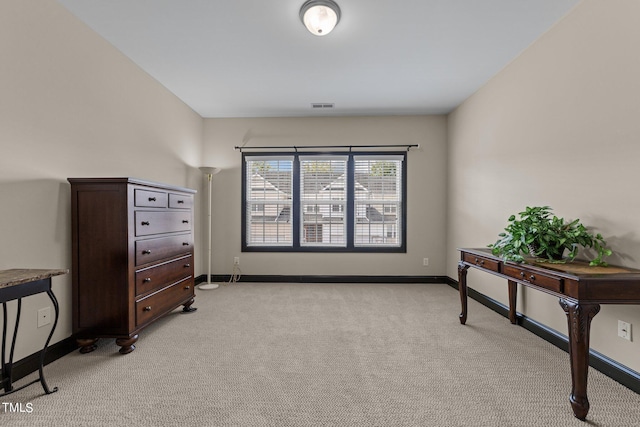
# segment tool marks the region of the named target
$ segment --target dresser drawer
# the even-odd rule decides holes
[[[166,208],[168,204],[168,196],[166,192],[154,191],[138,189],[135,189],[134,196],[135,202],[135,206],[144,207],[157,207]]]
[[[191,231],[191,213],[187,211],[183,212],[175,211],[135,211],[135,236],[141,236],[173,232],[186,231]]]
[[[135,258],[135,262],[137,266],[146,264],[164,259],[173,258],[182,255],[186,255],[192,253],[193,249],[193,242],[191,234],[185,234],[181,235],[135,241],[135,247],[136,253]]]
[[[173,193],[169,193],[169,208],[191,209],[193,206],[193,196],[189,195],[179,194]]]
[[[563,280],[560,278],[548,276],[539,273],[522,267],[513,266],[504,264],[503,269],[503,273],[508,276],[513,278],[519,281],[529,283],[539,287],[560,293],[563,292]]]
[[[499,270],[499,262],[495,260],[487,258],[481,256],[468,253],[464,253],[463,260],[468,263],[475,265],[478,267],[491,271],[498,272]]]
[[[193,265],[191,256],[187,256],[179,259],[154,266],[136,272],[136,295],[141,295],[186,278],[193,277]]]
[[[170,311],[182,303],[185,302],[194,296],[193,279],[189,278],[162,289],[142,299],[136,301],[136,326],[138,327]]]

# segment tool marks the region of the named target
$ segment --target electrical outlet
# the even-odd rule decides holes
[[[618,320],[618,336],[627,340],[632,341],[631,330],[631,324],[620,320]]]
[[[37,327],[39,328],[44,326],[50,324],[51,320],[51,307],[44,307],[46,308],[39,309],[37,312]]]
[[[240,265],[240,258],[238,257],[234,257],[234,265]]]
[[[423,258],[423,266],[428,266],[429,264],[429,258]]]

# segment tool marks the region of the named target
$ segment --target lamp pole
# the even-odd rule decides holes
[[[200,170],[208,177],[208,263],[206,283],[198,285],[198,288],[202,290],[211,290],[216,289],[220,286],[215,283],[211,283],[211,270],[212,248],[212,181],[213,175],[221,171],[217,168],[209,167],[201,167]]]

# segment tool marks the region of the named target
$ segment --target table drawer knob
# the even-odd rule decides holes
[[[152,279],[148,277],[146,278],[144,278],[143,281],[145,283],[151,282]]]
[[[524,272],[520,272],[520,276],[524,278],[525,277],[525,273]]]
[[[151,250],[144,250],[143,249],[142,254],[148,255],[146,254],[151,254]]]
[[[482,265],[484,264],[484,260],[480,260],[479,258],[475,258],[475,263],[478,265]]]
[[[529,279],[532,281],[536,280],[535,279],[535,276],[532,274]]]
[[[152,307],[150,306],[145,306],[143,309],[143,311],[148,312],[152,310]]]
[[[142,221],[141,224],[142,226],[146,226],[150,225],[149,221]]]

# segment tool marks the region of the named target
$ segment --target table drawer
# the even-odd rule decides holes
[[[464,253],[463,260],[466,262],[487,270],[497,272],[499,271],[499,262],[495,260],[476,255],[468,253]]]
[[[149,190],[135,189],[134,197],[135,201],[135,206],[146,207],[157,207],[166,208],[168,204],[167,202],[168,196],[166,192],[152,191]]]
[[[560,278],[549,276],[524,268],[505,264],[503,267],[503,273],[508,276],[522,282],[529,283],[539,287],[560,293],[563,292],[563,280]]]
[[[150,321],[172,310],[180,304],[187,301],[194,296],[193,279],[189,278],[162,289],[142,299],[136,301],[136,327],[141,326]]]
[[[193,196],[191,195],[178,194],[174,193],[169,193],[169,208],[191,209],[193,206]]]
[[[186,278],[193,277],[193,265],[191,256],[187,256],[179,259],[141,270],[136,272],[136,295],[141,295],[175,282],[179,281]]]
[[[135,236],[142,236],[172,232],[187,231],[191,230],[191,212],[163,211],[135,211]]]
[[[175,236],[157,238],[153,239],[139,240],[135,242],[136,254],[135,258],[137,266],[146,264],[164,259],[173,258],[182,255],[186,255],[192,253],[193,249],[193,239],[191,234],[184,234]]]

